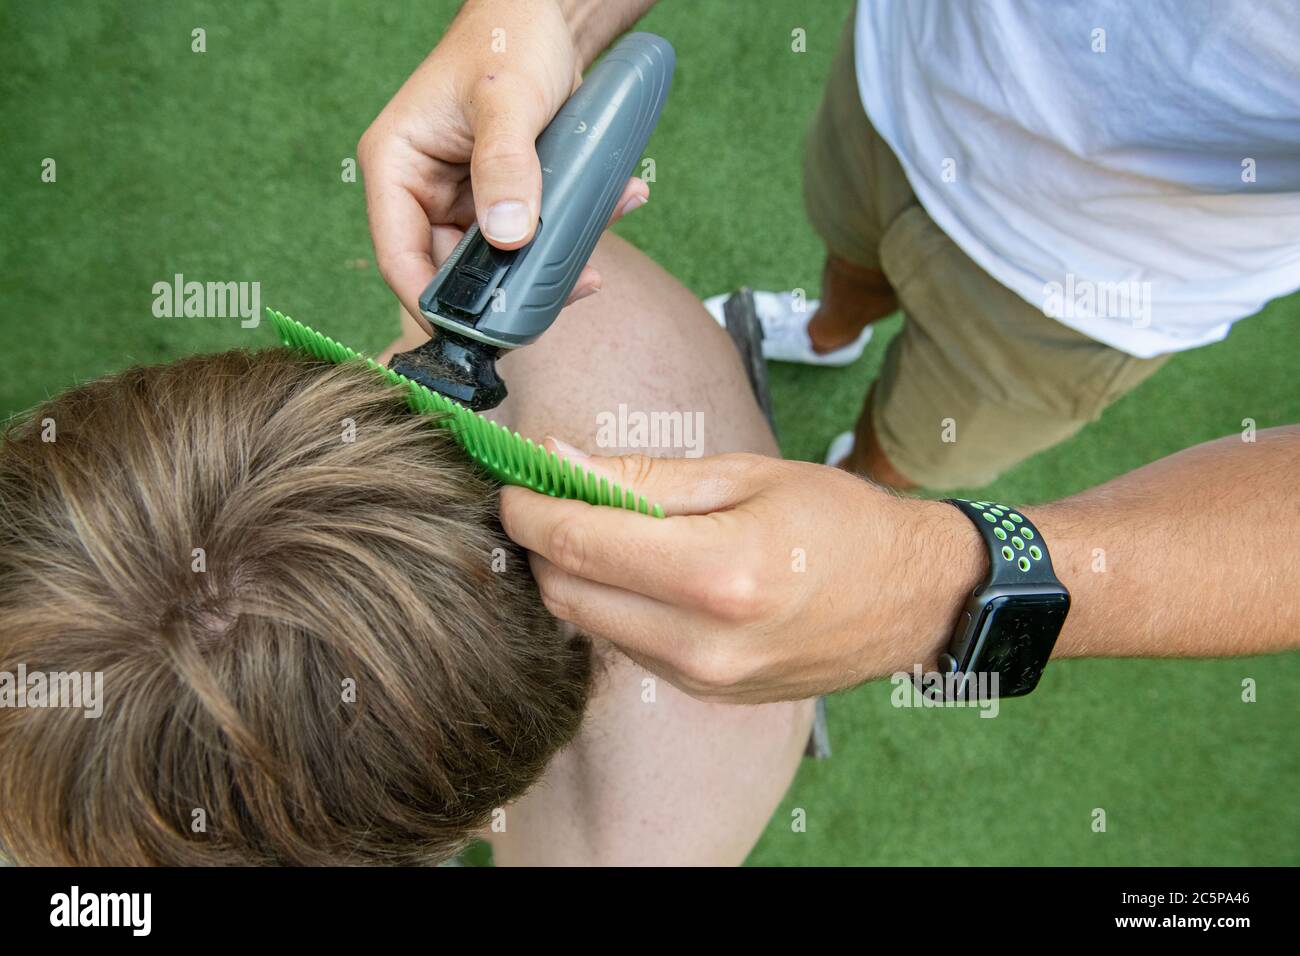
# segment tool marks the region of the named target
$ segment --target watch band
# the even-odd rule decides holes
[[[983,587],[999,585],[1059,583],[1054,573],[1047,547],[1034,525],[1023,514],[1006,506],[986,501],[971,501],[964,499],[950,498],[944,500],[958,508],[970,518],[988,546],[990,555],[990,572]]]

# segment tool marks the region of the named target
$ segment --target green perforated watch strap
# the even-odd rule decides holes
[[[988,546],[990,555],[990,573],[986,585],[1057,583],[1046,544],[1032,522],[1017,510],[992,502],[950,498],[945,500],[966,514],[973,522]]]

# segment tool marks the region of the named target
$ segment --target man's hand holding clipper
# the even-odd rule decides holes
[[[533,0],[468,0],[435,49],[412,74],[362,136],[356,153],[364,175],[369,219],[379,270],[409,313],[423,324],[417,297],[474,221],[492,244],[503,249],[521,248],[534,237],[540,204],[541,175],[534,140],[581,82],[582,71],[613,38],[629,26],[651,5],[651,0]],[[646,202],[649,186],[633,177],[617,205],[613,219]],[[576,283],[570,302],[598,291],[601,277],[588,266]]]

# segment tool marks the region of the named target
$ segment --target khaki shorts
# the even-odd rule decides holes
[[[870,408],[872,429],[891,464],[915,484],[936,490],[982,486],[1031,455],[1070,436],[1158,369],[1169,356],[1144,360],[1127,355],[1056,322],[983,271],[934,222],[916,198],[895,155],[872,126],[862,106],[855,73],[851,16],[823,98],[808,135],[804,173],[805,202],[809,218],[832,254],[859,265],[882,270],[897,293],[904,312],[902,331],[889,343]]]

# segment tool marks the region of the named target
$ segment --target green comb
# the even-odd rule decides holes
[[[583,501],[589,504],[615,507],[663,518],[663,507],[590,472],[448,398],[389,369],[276,310],[265,309],[284,345],[324,361],[337,364],[355,360],[363,361],[391,383],[404,387],[409,406],[417,413],[435,417],[439,424],[449,428],[455,440],[478,465],[502,482],[523,487],[554,497]]]

